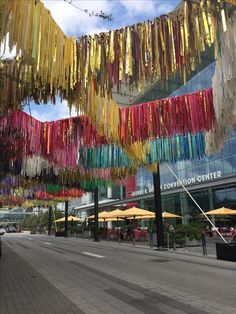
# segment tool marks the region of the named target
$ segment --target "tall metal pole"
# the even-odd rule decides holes
[[[157,165],[157,173],[153,173],[153,180],[154,190],[155,210],[156,225],[157,241],[157,247],[159,248],[164,247],[164,236],[163,227],[162,210],[161,193],[160,180],[160,176],[159,165]]]
[[[64,230],[64,236],[67,237],[68,237],[68,203],[69,203],[67,199],[65,202],[65,215]]]
[[[94,190],[94,241],[99,241],[98,232],[98,188],[97,186]]]
[[[51,235],[52,219],[52,207],[50,204],[48,212],[48,235]]]

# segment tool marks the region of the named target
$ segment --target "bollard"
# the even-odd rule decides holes
[[[207,251],[206,240],[204,231],[202,231],[201,235],[202,245],[203,251],[203,255],[206,256],[207,255]]]
[[[184,235],[185,241],[185,251],[187,251],[188,250],[187,239],[186,231]]]
[[[177,250],[176,249],[175,236],[175,232],[173,232],[173,251]]]
[[[167,232],[167,248],[169,251],[170,243],[169,232]]]

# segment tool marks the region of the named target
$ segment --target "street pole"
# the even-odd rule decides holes
[[[157,165],[157,173],[153,172],[153,178],[154,192],[155,210],[155,214],[157,241],[157,246],[159,249],[163,247],[164,247],[164,235],[163,228],[162,209],[161,195],[160,178],[160,172],[159,165]]]
[[[94,241],[99,241],[98,234],[98,188],[97,186],[94,190]]]
[[[52,207],[50,204],[48,212],[48,235],[51,235],[52,219]]]
[[[68,200],[66,200],[65,203],[65,215],[64,230],[64,236],[67,237],[68,237]]]

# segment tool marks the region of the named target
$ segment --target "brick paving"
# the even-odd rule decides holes
[[[235,306],[235,263],[225,262],[192,254],[172,252],[159,252],[146,247],[119,245],[115,243],[96,242],[85,240],[39,236],[6,235],[3,240],[3,257],[0,261],[0,314],[28,313],[32,314],[37,313],[47,314],[54,313],[119,314],[123,313],[128,314],[165,314],[230,314],[234,312]],[[87,252],[94,253],[94,256],[83,255]],[[96,258],[96,254],[104,255],[103,258]]]
[[[54,313],[59,314],[85,313],[82,311],[49,282],[33,268],[27,263],[8,246],[3,244],[3,252],[2,257],[0,260],[0,314],[13,314],[18,313],[27,314],[40,314],[45,313],[49,314]]]

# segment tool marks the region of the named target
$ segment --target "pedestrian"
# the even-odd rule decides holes
[[[236,227],[234,227],[232,231],[232,235],[234,242],[236,239]]]
[[[210,224],[209,229],[209,238],[212,238],[213,234],[212,227]]]
[[[170,224],[169,227],[169,231],[170,233],[174,233],[175,231],[174,227]]]

